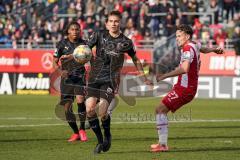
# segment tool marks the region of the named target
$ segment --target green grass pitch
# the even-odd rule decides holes
[[[157,142],[157,133],[155,128],[154,113],[154,109],[160,99],[158,98],[138,99],[136,106],[130,107],[122,100],[113,114],[112,134],[113,136],[112,146],[109,152],[98,155],[93,155],[92,152],[96,144],[96,139],[91,130],[87,130],[89,141],[84,143],[80,142],[72,143],[68,143],[67,140],[72,133],[66,123],[56,117],[55,112],[55,103],[56,105],[59,97],[51,96],[0,96],[0,160],[42,160],[46,159],[55,160],[89,160],[93,159],[100,160],[193,160],[240,160],[240,100],[209,100],[196,99],[181,109],[175,114],[169,114],[170,123],[169,128],[169,142],[170,151],[163,153],[149,153],[149,145]]]

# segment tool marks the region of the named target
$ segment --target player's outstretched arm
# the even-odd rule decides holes
[[[181,65],[182,66],[179,66],[174,70],[164,74],[158,75],[157,75],[156,79],[158,82],[165,79],[170,77],[174,77],[179,75],[184,74],[188,72],[190,67],[190,63],[189,60],[185,60]]]
[[[153,85],[153,82],[147,78],[147,77],[144,72],[142,65],[139,59],[137,59],[139,58],[135,56],[131,58],[133,59],[132,60],[134,64],[138,71],[139,71],[141,77],[142,76],[144,79],[144,83],[148,85]]]
[[[224,54],[224,50],[222,48],[218,47],[214,48],[206,47],[202,47],[200,48],[200,52],[201,52],[205,54],[213,52],[217,54]]]

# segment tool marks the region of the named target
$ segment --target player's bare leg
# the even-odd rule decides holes
[[[158,132],[159,139],[159,143],[151,145],[151,151],[154,152],[159,152],[168,151],[168,147],[167,143],[168,137],[168,123],[167,114],[169,111],[169,109],[161,102],[159,106],[156,109],[156,125]]]
[[[101,117],[102,125],[102,126],[104,130],[104,135],[103,148],[103,152],[107,152],[110,149],[111,145],[111,139],[110,126],[111,118],[107,111],[108,111],[109,104],[107,100],[103,98],[100,98],[99,107],[99,116]]]
[[[84,142],[88,140],[85,130],[86,113],[86,108],[84,100],[84,96],[80,95],[76,95],[76,100],[78,107],[78,112],[80,123],[80,127],[79,132],[80,140]]]
[[[96,108],[97,98],[93,97],[88,97],[86,101],[86,105],[87,117],[91,128],[95,134],[98,140],[98,143],[95,148],[94,151],[95,154],[101,152],[103,147],[103,137],[99,123],[99,119],[98,118],[95,110]]]

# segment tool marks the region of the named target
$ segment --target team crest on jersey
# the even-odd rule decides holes
[[[191,55],[190,51],[185,51],[187,52],[184,52],[183,56],[182,54],[182,59],[185,60],[190,60],[191,59]]]
[[[113,93],[113,89],[109,87],[108,86],[107,91],[108,94],[112,94]]]

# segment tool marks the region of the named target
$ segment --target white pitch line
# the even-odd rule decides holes
[[[58,118],[50,117],[44,117],[40,118],[42,117],[37,118],[33,117],[0,117],[0,120],[51,120],[56,119]]]
[[[225,119],[219,120],[221,119],[217,120],[205,120],[197,119],[195,120],[187,120],[171,121],[171,120],[168,122],[173,123],[192,123],[207,122],[217,123],[220,122],[240,122],[240,119],[227,119],[223,120]],[[138,124],[139,122],[139,124],[150,123],[157,123],[154,121],[123,121],[121,122],[112,122],[112,124],[124,124],[129,123],[133,124],[131,123],[135,124],[134,123]]]
[[[240,122],[240,119],[227,119],[223,120],[225,119],[219,120],[221,119],[217,120],[207,120],[195,119],[197,120],[181,121],[170,121],[170,123],[191,123],[208,122],[216,123],[221,122]],[[64,123],[58,123],[54,124],[33,124],[17,125],[0,125],[0,128],[7,128],[24,127],[41,127],[54,126],[58,126],[67,125]],[[124,121],[120,122],[112,122],[112,124],[146,124],[155,123],[155,121]]]
[[[176,120],[171,120],[171,118],[170,117],[169,122],[174,123],[186,123],[203,122],[240,122],[240,119],[191,119],[193,120],[188,119],[182,120],[184,119]],[[113,123],[119,124],[124,123],[155,123],[155,120],[147,120],[149,121],[144,120],[142,121],[138,119],[142,119],[140,118],[131,118],[130,120],[127,118],[114,118],[113,116],[112,120],[117,120]],[[0,120],[62,120],[56,117],[37,117],[39,118],[31,117],[0,117]]]
[[[0,128],[8,128],[23,127],[38,127],[53,126],[57,126],[66,125],[62,123],[63,124],[58,123],[60,124],[34,124],[20,125],[0,125]]]

